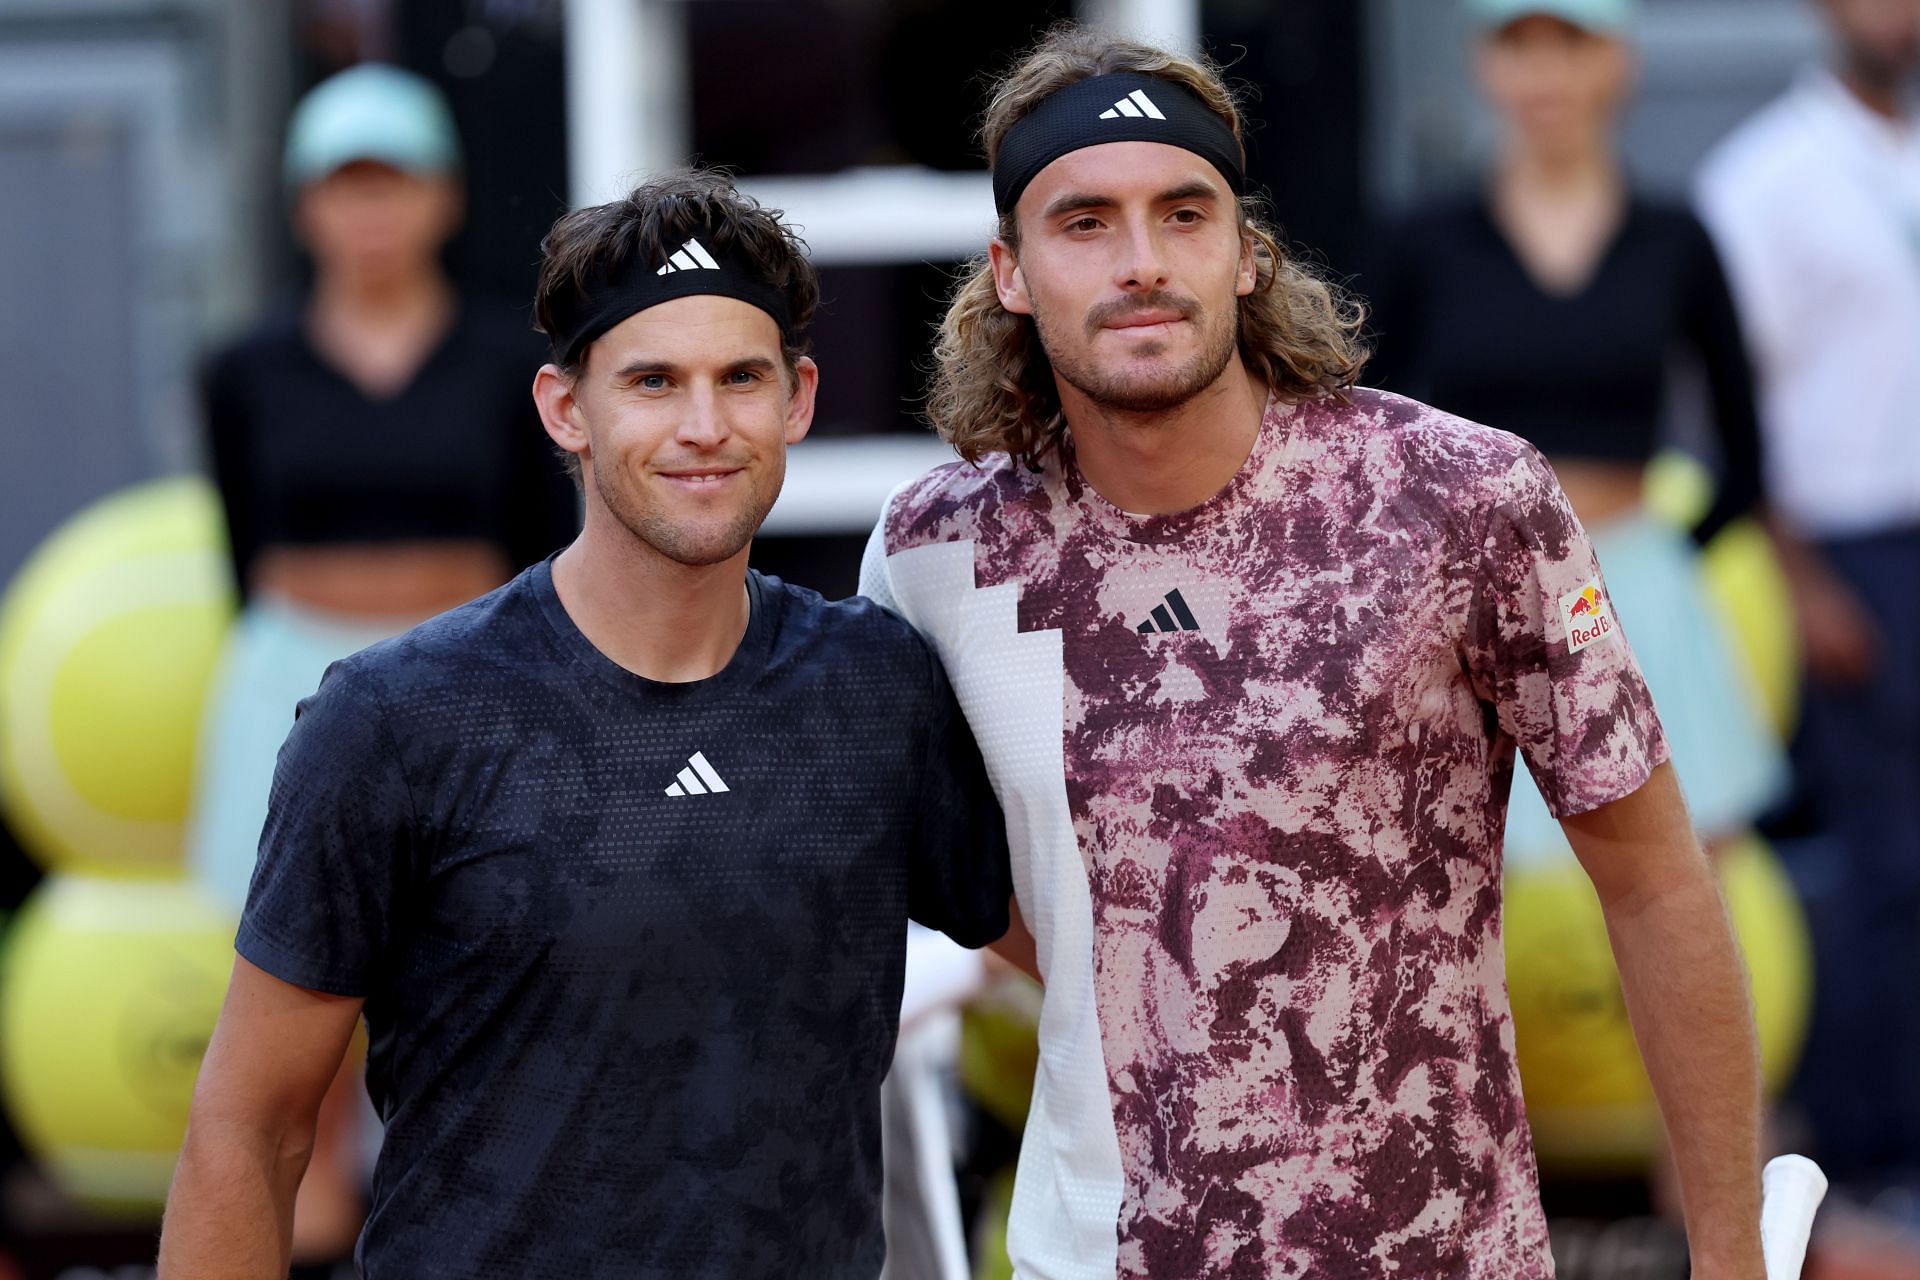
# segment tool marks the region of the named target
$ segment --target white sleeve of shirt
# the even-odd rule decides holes
[[[870,536],[863,554],[859,582],[859,594],[898,615],[901,609],[893,589],[887,558],[885,531],[889,514],[900,491],[897,487],[882,505],[881,514]]]

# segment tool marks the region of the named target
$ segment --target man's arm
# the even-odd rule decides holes
[[[1010,897],[1008,907],[1009,928],[1002,937],[989,945],[989,949],[999,958],[1038,982],[1045,982],[1037,964],[1037,944],[1019,911],[1017,899]]]
[[[317,1112],[347,1050],[364,1001],[359,998],[331,995],[286,983],[238,957],[226,999],[198,1078],[185,1141],[169,1197],[159,1252],[158,1280],[279,1280],[288,1274],[295,1196],[313,1146]]]
[[[1695,1280],[1764,1280],[1764,1267],[1758,1230],[1761,1188],[1759,1161],[1760,1080],[1757,1049],[1747,980],[1718,885],[1691,827],[1671,764],[1661,764],[1638,790],[1621,799],[1563,821],[1563,828],[1600,896],[1631,1020],[1664,1119],[1679,1176]]]

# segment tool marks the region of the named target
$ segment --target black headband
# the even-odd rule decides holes
[[[759,278],[753,268],[736,253],[713,248],[717,239],[708,232],[690,237],[662,263],[633,255],[614,269],[595,272],[573,305],[559,308],[555,333],[548,335],[557,363],[567,367],[577,361],[592,342],[635,313],[670,300],[693,295],[717,295],[735,298],[763,310],[775,320],[784,341],[791,344],[796,338],[785,291]]]
[[[1187,150],[1207,161],[1225,177],[1237,196],[1244,193],[1245,177],[1240,149],[1230,126],[1185,87],[1169,79],[1140,72],[1117,72],[1077,81],[1051,94],[1007,132],[997,151],[992,178],[997,211],[1003,215],[1012,211],[1026,187],[1049,164],[1072,151],[1109,142],[1130,141],[1160,142]]]

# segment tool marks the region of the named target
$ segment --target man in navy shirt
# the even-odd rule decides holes
[[[975,947],[1003,933],[1010,890],[1004,831],[982,764],[935,658],[906,624],[866,602],[835,603],[747,570],[749,542],[781,487],[786,449],[808,430],[818,375],[801,337],[819,294],[814,273],[789,230],[715,174],[659,178],[620,201],[563,217],[548,238],[536,312],[555,354],[533,387],[548,434],[576,462],[587,505],[580,539],[499,590],[333,666],[281,752],[228,1000],[204,1064],[160,1249],[165,1280],[286,1276],[290,1214],[323,1093],[365,1011],[369,1089],[388,1127],[357,1263],[372,1278],[876,1277],[882,1264],[878,1090],[895,1042],[908,915]]]

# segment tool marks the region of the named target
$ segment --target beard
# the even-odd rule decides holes
[[[603,474],[599,467],[592,470],[593,483],[605,507],[635,539],[671,561],[689,567],[701,567],[724,562],[741,552],[751,541],[777,499],[784,479],[784,456],[777,457],[771,466],[747,473],[754,478],[748,495],[735,510],[697,521],[674,520],[658,506],[647,503],[620,482],[617,468],[607,469],[614,474]]]
[[[1174,308],[1201,333],[1200,347],[1190,358],[1172,367],[1140,372],[1101,369],[1091,357],[1090,347],[1075,347],[1057,340],[1058,334],[1036,309],[1033,316],[1040,341],[1056,374],[1102,409],[1131,414],[1161,413],[1177,408],[1214,383],[1226,369],[1236,351],[1238,323],[1237,300],[1223,315],[1211,316],[1191,297],[1157,292],[1140,298],[1100,304],[1090,311],[1083,325],[1089,344],[1107,322],[1128,312],[1162,308]],[[1161,354],[1161,343],[1143,344],[1138,355],[1150,358]]]

